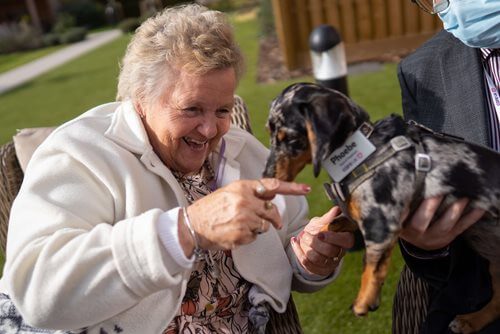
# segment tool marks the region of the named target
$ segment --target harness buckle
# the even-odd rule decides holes
[[[342,202],[345,202],[346,200],[346,198],[342,190],[342,186],[341,188],[340,183],[334,182],[333,183],[333,190],[338,197]]]
[[[373,125],[367,122],[363,122],[358,129],[366,138],[369,138],[372,133],[374,129]]]
[[[362,175],[368,171],[370,170],[366,164],[363,164],[354,169],[351,173],[354,177],[358,177],[358,176]]]
[[[427,154],[421,153],[417,153],[415,156],[415,167],[417,171],[425,172],[429,172],[431,169],[431,159],[429,155]]]
[[[330,200],[331,201],[335,204],[335,197],[332,191],[331,185],[330,184],[325,182],[323,185],[325,192],[327,196]]]
[[[323,185],[325,192],[327,196],[332,202],[335,205],[340,205],[340,203],[338,203],[339,200],[343,202],[345,201],[345,197],[342,191],[339,183],[334,182],[330,183],[332,184],[324,182]]]
[[[397,152],[408,148],[412,145],[410,141],[404,136],[396,136],[390,140],[391,145],[393,149],[393,150]]]

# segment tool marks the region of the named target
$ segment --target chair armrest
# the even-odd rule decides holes
[[[246,105],[242,98],[236,95],[234,97],[234,105],[232,110],[231,119],[231,124],[236,126],[247,131],[252,134],[253,133],[251,128],[248,110]]]
[[[9,218],[12,202],[17,195],[23,179],[24,174],[17,159],[14,143],[12,141],[5,144],[0,147],[0,217],[0,251],[5,255],[6,242]]]

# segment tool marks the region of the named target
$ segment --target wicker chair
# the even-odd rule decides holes
[[[11,205],[18,192],[23,179],[23,172],[17,157],[14,144],[12,141],[0,147],[0,239],[1,254],[5,254],[8,223]],[[292,298],[290,296],[286,312],[281,314],[276,312],[271,312],[271,317],[266,329],[266,333],[271,334],[303,334],[295,305]],[[235,103],[232,115],[232,124],[233,124],[252,133],[246,105],[240,97],[236,96]]]
[[[0,147],[0,167],[1,171],[0,176],[0,245],[2,254],[5,254],[5,250],[9,216],[10,212],[10,208],[13,200],[17,194],[23,178],[23,173],[16,157],[14,144],[12,141]]]

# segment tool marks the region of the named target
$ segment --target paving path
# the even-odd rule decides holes
[[[50,70],[75,58],[117,38],[122,34],[120,30],[115,29],[96,33],[89,34],[85,40],[77,43],[72,44],[64,48],[34,61],[11,70],[0,74],[0,94],[8,91],[25,83]]]

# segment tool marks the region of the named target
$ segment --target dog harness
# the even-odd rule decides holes
[[[414,211],[422,199],[420,195],[423,189],[426,173],[430,171],[432,167],[432,162],[430,157],[425,151],[423,144],[422,136],[428,135],[449,138],[463,141],[463,139],[458,137],[442,133],[437,133],[426,127],[413,121],[409,121],[407,126],[417,128],[413,135],[401,136],[397,136],[391,139],[388,143],[376,148],[376,151],[363,162],[348,174],[345,178],[338,182],[327,183],[323,184],[327,195],[334,204],[339,206],[346,217],[352,221],[348,213],[347,202],[350,196],[358,186],[374,175],[376,167],[380,165],[399,152],[414,147],[415,151],[415,168],[416,174],[414,195],[410,207],[410,212]],[[373,124],[365,122],[358,128],[368,139],[372,133],[374,128]]]

